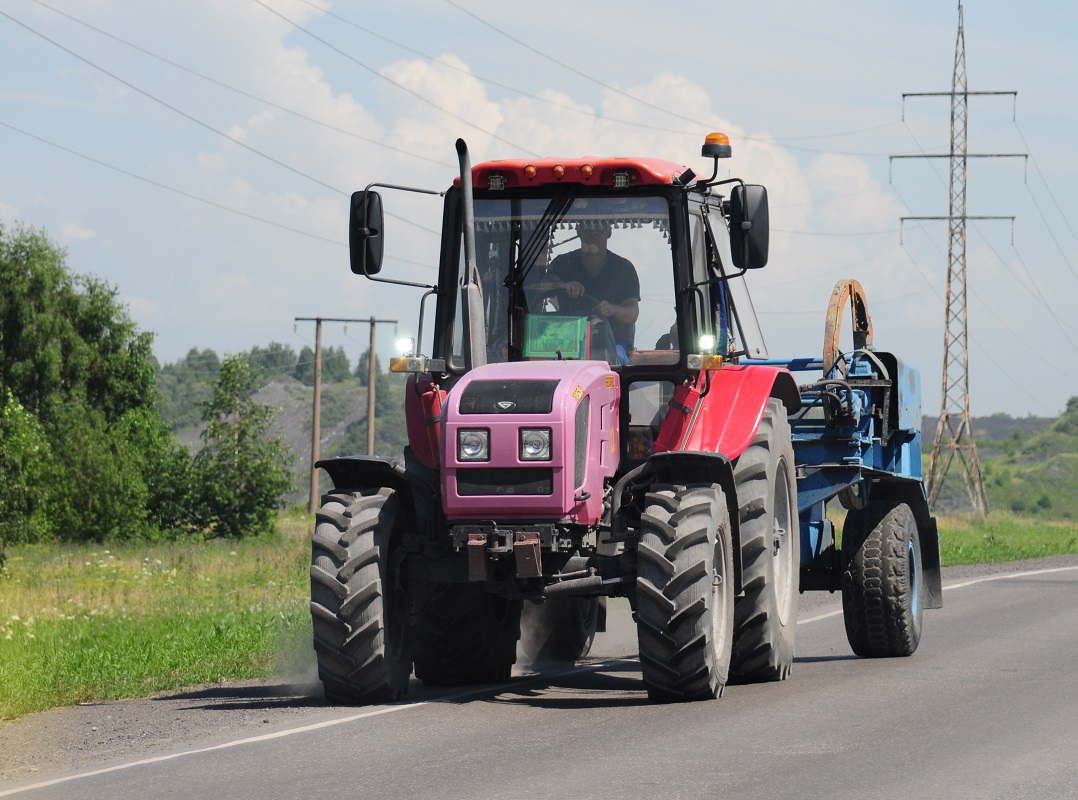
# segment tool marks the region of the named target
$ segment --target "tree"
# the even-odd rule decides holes
[[[367,386],[369,379],[369,368],[370,350],[368,349],[360,355],[354,374],[358,377],[362,386]],[[375,372],[376,376],[382,376],[382,368],[379,357],[375,353]]]
[[[74,274],[66,266],[64,252],[39,231],[20,227],[9,233],[0,225],[0,381],[3,388],[5,469],[16,484],[7,501],[8,529],[27,541],[55,535],[66,540],[129,538],[145,535],[147,525],[167,521],[150,507],[161,491],[186,492],[185,486],[162,486],[180,473],[163,465],[180,463],[173,439],[159,417],[151,334],[139,331],[117,298],[117,290],[96,278]],[[38,442],[34,457],[28,461],[25,448],[27,441]]]
[[[193,467],[195,486],[193,508],[197,524],[214,535],[243,536],[264,532],[271,524],[276,510],[284,506],[284,496],[291,488],[290,466],[292,457],[279,437],[269,438],[266,434],[273,412],[270,408],[258,405],[252,398],[255,382],[248,361],[241,354],[225,358],[211,398],[203,407],[203,448],[194,458]]]
[[[296,369],[297,357],[293,347],[274,341],[265,348],[257,346],[253,347],[246,357],[251,366],[252,372],[257,383],[262,384],[274,379],[291,377]]]
[[[350,378],[350,367],[348,359],[343,347],[330,347],[322,349],[322,381],[327,382],[339,382]],[[293,374],[295,379],[308,386],[313,386],[315,378],[315,352],[308,346],[304,346],[299,355]]]
[[[315,373],[315,354],[312,348],[308,346],[304,346],[300,352],[296,365],[293,372],[293,377],[298,381],[308,386],[313,386]]]
[[[339,382],[349,379],[351,375],[350,363],[343,347],[331,347],[323,349],[322,368],[323,380],[327,382]]]
[[[34,416],[25,410],[9,390],[5,390],[0,401],[0,566],[3,562],[3,544],[31,541],[46,537],[49,531],[44,506],[47,495],[42,480],[49,457],[50,447],[44,431]]]
[[[25,408],[46,423],[57,406],[80,399],[101,410],[111,423],[126,411],[154,401],[155,384],[152,354],[152,334],[140,332],[117,300],[117,290],[94,277],[71,274],[65,265],[65,253],[40,232],[19,227],[10,237],[0,224],[0,332],[0,384],[8,387]]]
[[[160,396],[159,407],[161,415],[177,430],[197,424],[201,418],[198,403],[207,401],[210,396],[210,385],[217,379],[220,369],[220,361],[216,353],[210,349],[200,350],[191,347],[184,359],[172,364],[167,364],[157,369],[156,384]]]

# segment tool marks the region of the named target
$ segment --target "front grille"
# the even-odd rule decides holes
[[[465,496],[553,495],[553,470],[549,468],[467,468],[457,470],[457,495]]]
[[[460,402],[460,414],[548,414],[552,412],[554,394],[559,382],[555,380],[477,380],[468,384],[463,391]]]

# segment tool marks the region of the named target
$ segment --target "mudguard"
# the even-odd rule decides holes
[[[890,498],[906,503],[912,511],[916,520],[921,548],[921,564],[925,593],[924,607],[928,609],[941,608],[943,602],[941,560],[937,520],[932,516],[925,494],[923,484],[919,479],[913,479],[886,477],[871,483],[870,498]]]
[[[743,567],[741,555],[741,544],[738,503],[732,465],[727,457],[720,452],[696,452],[676,451],[652,455],[645,467],[654,471],[656,482],[676,484],[708,483],[721,485],[728,509],[731,528],[731,542],[734,568],[735,594],[740,594],[743,589],[742,582]]]
[[[800,393],[792,375],[787,369],[758,365],[731,365],[716,371],[702,372],[695,385],[679,388],[656,443],[656,451],[698,451],[724,454],[730,460],[736,459],[752,442],[770,398],[775,397],[782,400],[789,414],[800,409]]]
[[[336,489],[351,491],[360,489],[385,487],[394,489],[401,498],[401,505],[406,510],[408,530],[427,535],[437,516],[435,509],[440,502],[440,493],[434,473],[415,460],[411,453],[406,451],[407,469],[385,458],[370,456],[355,456],[324,459],[317,461],[314,467],[324,469],[329,475]]]

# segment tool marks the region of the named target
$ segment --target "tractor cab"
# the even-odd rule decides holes
[[[412,353],[391,363],[394,370],[438,375],[438,384],[447,390],[472,369],[487,364],[524,361],[603,361],[618,375],[621,389],[621,452],[633,462],[650,456],[675,388],[694,379],[697,373],[743,357],[766,358],[763,340],[743,278],[746,269],[764,266],[767,256],[767,202],[764,187],[696,178],[691,170],[674,162],[639,158],[578,158],[487,162],[465,170],[445,196],[441,266],[437,287],[433,349],[429,355]],[[352,223],[353,270],[372,278],[380,265],[381,241],[372,250],[367,232],[380,232],[381,201],[369,190],[354,195]],[[717,158],[730,154],[723,134],[711,134],[702,155]]]

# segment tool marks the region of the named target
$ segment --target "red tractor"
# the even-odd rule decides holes
[[[311,570],[314,647],[327,698],[349,704],[393,700],[405,694],[411,673],[428,684],[488,683],[508,678],[519,642],[530,659],[570,662],[583,656],[605,623],[605,598],[627,597],[637,625],[642,679],[653,700],[717,698],[728,681],[783,681],[792,669],[799,589],[842,589],[850,642],[861,655],[908,655],[918,646],[922,608],[939,606],[938,541],[920,480],[919,397],[916,374],[891,354],[874,352],[864,297],[855,281],[841,284],[833,336],[846,298],[854,307],[855,352],[769,363],[743,276],[768,261],[768,208],[765,188],[717,178],[718,159],[731,154],[725,135],[711,134],[701,154],[716,160],[710,179],[676,163],[640,158],[543,159],[484,163],[472,168],[463,141],[457,141],[462,177],[446,192],[438,285],[426,286],[382,277],[382,201],[373,184],[351,198],[351,270],[372,280],[423,287],[418,333],[409,354],[392,362],[392,370],[407,373],[408,446],[401,460],[355,457],[319,461],[335,485],[318,511]],[[823,505],[833,497],[851,509],[841,551]],[[422,355],[424,311],[428,298],[435,298],[433,335]],[[808,367],[823,373],[821,379],[800,388],[791,371]]]

